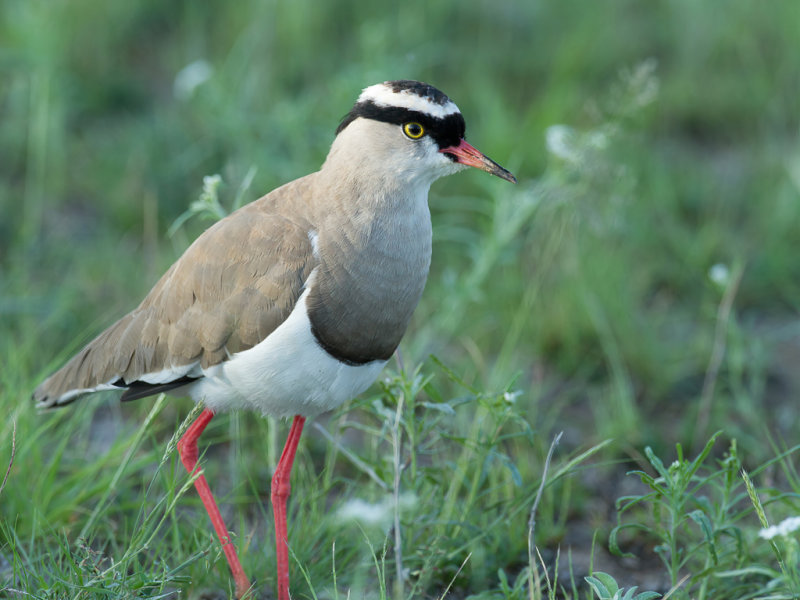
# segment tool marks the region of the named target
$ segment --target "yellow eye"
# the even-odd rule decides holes
[[[425,131],[422,125],[416,122],[411,122],[403,125],[403,131],[406,136],[414,140],[419,139],[424,135]]]

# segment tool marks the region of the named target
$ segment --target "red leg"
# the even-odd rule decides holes
[[[250,588],[250,583],[241,565],[216,503],[204,475],[200,475],[194,482],[197,491],[207,511],[219,539],[234,579],[236,594],[237,598],[241,598]],[[198,455],[197,440],[213,417],[214,413],[206,408],[190,426],[177,444],[177,448],[183,463],[189,473],[193,473],[197,465]]]
[[[272,479],[271,494],[275,523],[276,547],[278,586],[278,600],[290,600],[289,586],[288,536],[287,531],[286,502],[290,492],[290,475],[299,441],[305,421],[304,417],[297,415],[294,419],[281,456]]]

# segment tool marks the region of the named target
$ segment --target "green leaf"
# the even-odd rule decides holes
[[[452,406],[446,403],[418,402],[418,405],[423,407],[427,409],[438,411],[450,415],[455,415],[455,411]]]
[[[585,577],[585,579],[593,589],[595,593],[600,600],[652,600],[662,596],[658,593],[650,591],[636,595],[637,585],[631,588],[623,594],[623,590],[612,576],[603,572],[594,572],[592,576]]]
[[[688,517],[699,525],[708,544],[714,564],[718,564],[718,559],[714,542],[713,525],[707,515],[700,510],[694,510],[688,514]]]
[[[599,599],[604,600],[611,598],[608,590],[603,584],[600,580],[592,576],[587,576],[583,579],[588,582]]]
[[[585,577],[586,580],[601,600],[609,600],[615,597],[620,588],[612,576],[603,572],[594,572],[592,576]]]
[[[698,456],[690,463],[690,467],[688,472],[689,476],[693,476],[697,471],[710,453],[717,439],[722,433],[722,431],[718,431],[712,435],[712,436],[706,444],[704,448]]]
[[[632,553],[622,551],[617,541],[618,533],[623,530],[632,528],[635,529],[646,529],[642,526],[637,524],[628,524],[624,525],[616,525],[611,531],[609,535],[609,549],[611,553],[617,556],[625,558],[632,558],[636,556]]]
[[[651,447],[647,446],[644,450],[644,452],[648,460],[658,473],[663,478],[667,481],[671,480],[670,479],[670,474],[667,468],[665,468],[663,463],[660,458],[656,456]]]

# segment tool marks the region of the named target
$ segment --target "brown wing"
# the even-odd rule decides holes
[[[108,384],[125,387],[148,375],[160,373],[157,384],[179,383],[193,365],[205,367],[224,361],[232,354],[252,347],[264,339],[286,319],[300,296],[305,281],[316,264],[308,234],[310,226],[302,220],[296,221],[268,211],[267,197],[233,213],[204,232],[163,276],[139,306],[102,333],[35,390],[33,396],[39,406],[46,407],[70,402],[85,393],[108,388]]]

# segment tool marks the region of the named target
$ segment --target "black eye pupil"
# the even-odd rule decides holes
[[[407,136],[415,140],[421,138],[424,133],[424,130],[421,124],[415,122],[411,122],[404,125],[403,129]]]

